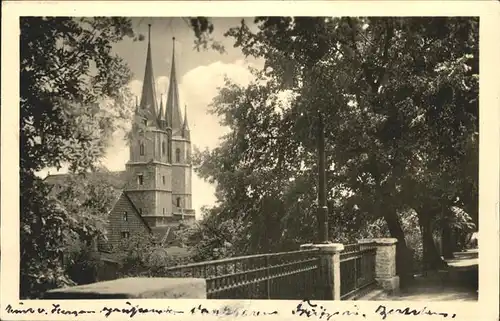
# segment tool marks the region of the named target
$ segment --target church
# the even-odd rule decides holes
[[[150,32],[150,25],[149,30],[143,86],[140,101],[136,100],[136,120],[132,128],[132,140],[129,145],[129,160],[125,165],[126,171],[103,173],[93,173],[89,176],[99,175],[120,191],[118,199],[109,214],[108,243],[99,246],[103,249],[113,247],[135,234],[152,232],[163,245],[173,239],[173,230],[182,222],[193,222],[195,218],[195,211],[192,207],[192,173],[190,132],[186,109],[182,117],[175,63],[175,41],[173,50],[169,85],[165,103],[157,97],[153,67]],[[48,184],[59,185],[68,174],[48,175],[45,180]]]

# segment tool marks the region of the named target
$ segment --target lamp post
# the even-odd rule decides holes
[[[329,243],[328,234],[328,209],[326,199],[326,173],[325,162],[326,164],[325,155],[325,141],[324,124],[322,112],[318,110],[318,128],[317,139],[318,161],[318,201],[317,216],[319,232],[318,235],[318,239],[319,243]]]

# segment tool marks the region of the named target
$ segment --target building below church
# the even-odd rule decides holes
[[[152,233],[164,244],[172,240],[174,228],[182,222],[191,222],[195,220],[195,211],[192,207],[192,175],[190,130],[188,124],[187,109],[182,118],[175,64],[175,46],[173,51],[169,86],[165,103],[157,97],[153,69],[150,34],[149,30],[144,79],[140,102],[136,101],[136,120],[132,127],[132,140],[129,145],[130,152],[125,171],[115,172],[101,172],[91,173],[89,178],[98,177],[120,190],[118,199],[109,214],[108,241],[107,245],[115,246],[125,239],[142,232]],[[57,185],[61,186],[68,174],[47,175],[45,182],[56,187],[52,189],[57,191]]]

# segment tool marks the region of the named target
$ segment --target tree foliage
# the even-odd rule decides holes
[[[471,18],[391,18],[257,17],[258,31],[253,33],[245,22],[226,33],[245,54],[263,58],[265,62],[264,70],[256,75],[256,81],[244,88],[228,81],[214,101],[213,110],[231,130],[217,149],[198,155],[199,174],[217,184],[219,220],[231,218],[242,221],[247,229],[242,237],[250,238],[251,251],[265,251],[283,246],[313,240],[316,228],[314,203],[316,192],[316,135],[317,113],[324,114],[327,145],[329,217],[332,238],[338,238],[340,227],[355,233],[367,223],[383,217],[391,235],[399,240],[399,247],[403,253],[406,247],[405,234],[401,224],[401,213],[413,209],[418,215],[425,247],[434,247],[430,225],[441,210],[453,206],[465,207],[477,221],[478,95],[478,20]],[[292,97],[287,104],[280,103],[278,97],[285,89]]]
[[[181,225],[175,233],[175,237],[181,245],[190,249],[190,258],[196,262],[219,259],[236,255],[241,254],[241,251],[246,245],[245,241],[238,237],[244,230],[240,222],[233,219],[219,219],[217,209],[210,209],[204,208],[202,210],[206,218],[193,224]]]
[[[73,205],[65,204],[49,195],[49,189],[34,173],[49,167],[59,168],[64,164],[69,164],[70,171],[81,173],[95,168],[103,155],[111,135],[122,119],[128,119],[132,107],[125,85],[129,82],[131,75],[127,65],[121,58],[112,53],[112,44],[133,35],[130,19],[124,18],[99,18],[25,17],[20,20],[21,31],[20,36],[20,157],[21,197],[20,201],[21,255],[21,297],[35,297],[45,290],[67,283],[62,259],[65,241],[69,235],[74,233],[90,238],[102,228],[93,219],[95,215],[87,210],[93,207],[96,212],[107,206],[92,198],[98,194],[76,199]],[[72,196],[85,190],[68,191],[68,200]],[[76,203],[83,206],[81,214]]]
[[[153,235],[148,233],[133,235],[129,238],[122,240],[115,251],[118,260],[121,262],[119,274],[123,277],[138,276],[161,276],[161,270],[170,267],[189,262],[190,260],[189,255],[172,255],[167,247],[159,243],[157,238]]]
[[[65,273],[76,269],[70,267],[87,259],[87,249],[89,241],[105,234],[105,217],[115,193],[110,187],[97,182],[86,181],[89,176],[76,176],[57,198],[35,174],[43,169],[68,165],[71,173],[82,174],[97,169],[113,132],[132,118],[134,103],[127,86],[132,76],[126,62],[113,52],[113,45],[127,37],[137,41],[145,40],[142,35],[134,33],[130,19],[121,17],[70,18],[66,17],[25,17],[20,20],[20,106],[20,148],[21,206],[20,217],[21,239],[21,297],[37,297],[47,289],[73,283]],[[195,46],[223,50],[210,36],[213,25],[204,17],[194,17],[189,19],[197,40]],[[132,120],[139,130],[143,129],[137,118]],[[71,251],[64,260],[63,253]]]

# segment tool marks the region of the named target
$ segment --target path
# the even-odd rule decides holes
[[[397,295],[388,295],[381,293],[369,299],[378,301],[382,300],[397,301],[478,301],[478,295],[477,287],[478,279],[478,265],[477,250],[473,250],[462,253],[452,260],[447,260],[448,268],[445,270],[437,272],[430,272],[425,275],[417,276],[413,281],[411,286],[406,290],[401,292]]]

